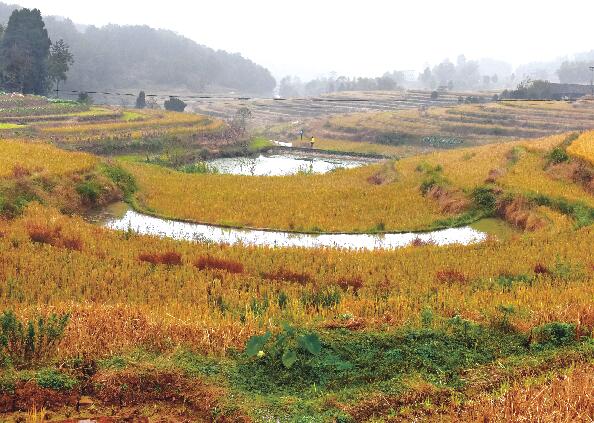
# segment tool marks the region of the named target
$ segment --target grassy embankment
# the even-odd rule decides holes
[[[588,224],[594,201],[584,185],[562,176],[562,162],[551,167],[549,155],[571,135],[559,135],[538,140],[522,141],[438,152],[351,170],[340,170],[324,175],[303,174],[280,177],[259,177],[210,174],[185,174],[153,166],[130,164],[124,166],[136,177],[139,187],[136,206],[142,211],[170,218],[239,227],[253,227],[305,232],[368,232],[426,230],[468,224],[485,217],[500,217],[523,229],[531,230],[559,225],[570,225],[573,219]]]

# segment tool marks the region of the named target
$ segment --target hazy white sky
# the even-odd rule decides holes
[[[146,24],[153,27],[171,29],[200,43],[214,48],[237,52],[270,69],[275,75],[298,74],[306,78],[335,71],[341,74],[375,76],[392,69],[420,69],[427,63],[436,63],[447,57],[454,61],[461,52],[469,59],[488,57],[505,60],[515,65],[538,60],[545,60],[593,49],[594,0],[565,0],[561,2],[541,0],[408,0],[362,0],[358,1],[336,0],[228,0],[160,1],[120,0],[84,1],[80,0],[13,0],[22,6],[40,8],[43,14],[67,16],[76,22],[100,26],[108,23],[125,24]]]

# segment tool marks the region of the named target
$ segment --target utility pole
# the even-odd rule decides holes
[[[589,66],[590,71],[592,72],[591,83],[591,96],[593,100],[594,98],[594,66]]]

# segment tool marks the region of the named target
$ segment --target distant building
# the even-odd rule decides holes
[[[403,70],[401,71],[400,71],[404,77],[405,82],[415,82],[417,79],[417,75],[416,71],[412,70]]]

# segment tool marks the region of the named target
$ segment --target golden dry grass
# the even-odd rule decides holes
[[[583,134],[567,148],[569,154],[580,158],[594,164],[594,132],[588,132]]]
[[[141,207],[165,216],[203,222],[240,226],[283,229],[301,231],[369,231],[381,225],[387,230],[408,230],[425,228],[442,216],[433,204],[422,196],[418,188],[422,176],[415,172],[404,174],[393,183],[382,185],[371,184],[368,180],[380,167],[373,166],[349,170],[341,170],[323,175],[296,175],[280,177],[260,177],[211,174],[185,174],[153,166],[125,164],[126,168],[134,174],[140,187],[139,202]]]
[[[503,177],[499,179],[500,184],[511,191],[522,192],[531,192],[537,194],[543,194],[550,197],[557,198],[563,198],[573,201],[580,201],[594,208],[594,197],[578,185],[568,181],[554,179],[545,172],[546,159],[539,155],[533,153],[527,152],[520,159]]]
[[[461,412],[437,420],[472,422],[482,421],[495,422],[536,422],[541,423],[574,422],[589,423],[594,421],[594,364],[582,364],[567,370],[543,382],[532,382],[528,381],[516,383],[501,395],[496,397],[477,401],[464,407]]]
[[[428,147],[420,141],[425,136],[453,137],[463,139],[466,145],[472,145],[526,138],[540,137],[575,130],[594,129],[594,122],[591,103],[575,104],[564,102],[530,102],[502,101],[495,103],[462,105],[445,108],[434,107],[422,113],[416,110],[405,110],[390,112],[369,112],[335,116],[312,123],[312,130],[319,138],[362,140],[376,142],[381,134],[400,134],[405,145],[416,147],[416,151]]]
[[[0,177],[4,177],[12,175],[16,165],[31,171],[40,171],[45,170],[51,174],[60,175],[88,170],[93,167],[99,162],[99,158],[86,154],[65,152],[52,146],[46,145],[29,143],[24,141],[10,140],[2,140],[0,143],[0,151],[2,159],[0,162]]]
[[[403,159],[387,166],[392,167],[389,182],[378,184],[373,183],[379,173],[386,172],[385,165],[374,165],[356,169],[342,170],[323,175],[297,175],[278,177],[262,177],[209,174],[186,174],[149,165],[126,164],[127,169],[138,179],[140,192],[137,196],[140,209],[165,217],[221,225],[302,231],[361,232],[382,229],[389,231],[405,231],[429,229],[438,221],[463,213],[469,206],[468,198],[474,189],[494,182],[498,188],[519,195],[541,194],[574,202],[579,201],[594,207],[594,199],[580,184],[554,177],[546,171],[548,152],[565,141],[566,135],[556,135],[550,137],[437,152]],[[427,166],[440,167],[448,187],[448,197],[457,199],[458,206],[445,206],[427,196],[423,196],[420,187],[427,176],[419,167]],[[555,223],[559,220],[554,218],[545,220]]]
[[[224,354],[229,347],[242,348],[248,337],[282,321],[288,321],[300,326],[316,326],[348,314],[362,320],[367,328],[396,327],[418,321],[421,311],[427,307],[446,317],[457,315],[487,324],[500,317],[499,306],[504,305],[515,308],[510,321],[522,330],[550,321],[576,322],[588,332],[594,327],[594,307],[591,300],[594,295],[594,254],[590,246],[593,234],[590,228],[558,234],[552,239],[545,233],[503,243],[491,242],[465,247],[411,247],[395,251],[353,252],[328,249],[275,249],[188,243],[111,232],[39,207],[32,207],[24,218],[2,225],[0,279],[6,281],[0,293],[2,305],[28,317],[38,312],[72,311],[73,318],[59,352],[63,357],[84,352],[89,355],[107,355],[141,346],[165,352],[181,344],[206,353]],[[52,229],[59,225],[62,238],[78,237],[77,250],[61,243],[50,244],[31,241],[29,230],[32,224]],[[201,257],[223,258],[243,265],[243,274],[214,269],[201,270],[193,264]],[[174,252],[181,255],[181,265],[153,265],[139,259],[141,254]],[[500,274],[534,275],[533,283],[519,283],[509,289],[496,282]],[[303,298],[339,291],[339,300],[326,306],[314,306]],[[439,272],[454,271],[464,275],[464,283],[440,281]],[[340,280],[348,280],[359,277],[363,286],[356,292],[339,288]],[[291,272],[306,274],[305,284],[266,275],[287,274]],[[277,300],[282,291],[288,300],[282,308]],[[537,263],[551,272],[534,274]],[[253,307],[264,301],[269,305],[261,310]]]

